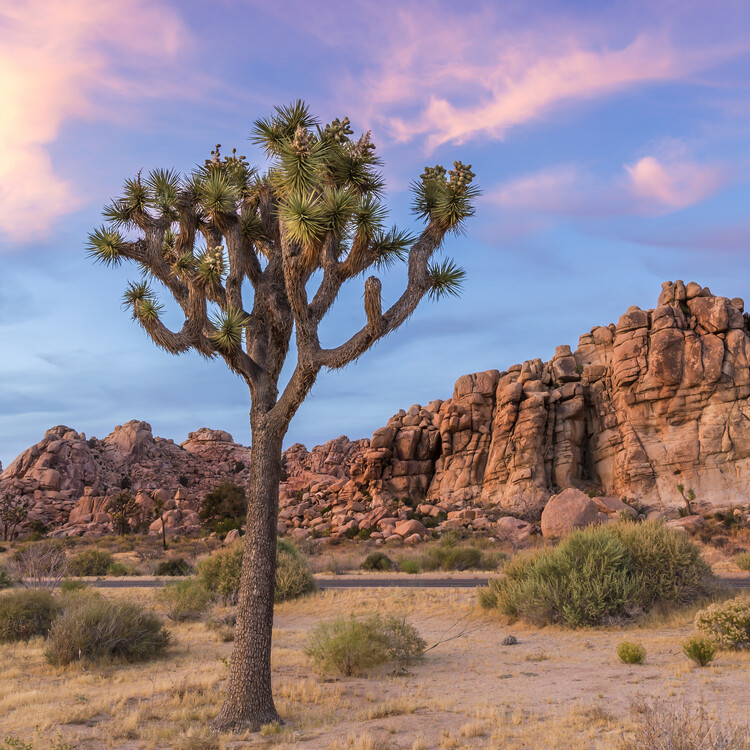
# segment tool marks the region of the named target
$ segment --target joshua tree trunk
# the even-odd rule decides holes
[[[274,426],[269,425],[264,414],[251,413],[252,451],[248,493],[248,509],[235,638],[225,702],[212,725],[217,731],[244,727],[256,732],[265,724],[281,721],[273,700],[271,685],[271,647],[275,581],[278,496],[280,479],[283,432]]]

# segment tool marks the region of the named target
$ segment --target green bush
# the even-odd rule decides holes
[[[82,581],[75,579],[64,579],[60,584],[60,589],[61,593],[66,594],[78,592],[85,590],[88,586],[88,584]]]
[[[222,598],[226,603],[234,604],[238,599],[243,551],[243,540],[238,540],[198,564],[198,577],[204,587]],[[314,580],[308,569],[306,561],[292,542],[279,538],[277,550],[276,585],[275,600],[279,602],[294,598],[310,592],[315,588]]]
[[[239,592],[240,576],[243,553],[243,543],[239,540],[218,551],[198,564],[198,578],[204,587],[230,604],[236,604]]]
[[[275,602],[280,602],[298,598],[315,590],[316,584],[305,559],[288,541],[279,545],[277,552],[275,583]]]
[[[701,611],[696,615],[695,622],[696,628],[709,638],[715,641],[720,648],[735,649],[750,648],[750,596],[740,596],[721,603],[716,603]]]
[[[309,636],[305,652],[322,672],[333,672],[348,676],[359,675],[373,667],[392,661],[400,672],[424,653],[426,644],[414,627],[403,618],[393,616],[384,620],[378,614],[363,620],[341,616],[329,622],[320,623]]]
[[[645,661],[646,653],[645,649],[641,644],[633,642],[623,641],[618,645],[616,650],[619,658],[623,663],[630,664],[641,664]]]
[[[718,648],[717,644],[709,638],[699,636],[695,636],[685,641],[682,647],[683,653],[692,661],[700,667],[704,667],[714,659]]]
[[[156,568],[154,575],[159,576],[171,576],[175,577],[180,576],[182,577],[191,575],[194,571],[193,567],[184,558],[180,557],[160,562]]]
[[[245,489],[231,482],[224,482],[215,490],[206,495],[199,510],[199,517],[209,529],[215,530],[218,523],[229,520],[233,524],[230,528],[239,528],[245,520],[247,504]]]
[[[28,641],[31,637],[39,635],[47,636],[53,621],[59,612],[59,605],[49,590],[41,589],[21,589],[3,594],[0,598],[0,643],[19,641]]]
[[[127,662],[146,660],[160,655],[170,642],[170,636],[159,617],[135,602],[80,595],[74,596],[62,615],[55,620],[49,632],[49,646],[45,654],[49,663],[57,666],[69,664],[77,660],[122,659]]]
[[[163,607],[168,617],[174,621],[197,620],[209,606],[212,600],[212,594],[195,578],[189,578],[185,580],[171,582],[156,593],[156,599]]]
[[[360,566],[361,570],[374,571],[385,571],[392,570],[394,566],[393,562],[387,555],[382,552],[377,551],[369,554],[367,556]]]
[[[738,554],[734,557],[734,561],[737,566],[741,570],[746,571],[750,571],[750,553],[746,552]]]
[[[497,567],[497,561],[491,557],[485,556],[481,550],[473,546],[462,546],[458,536],[455,532],[447,532],[441,539],[439,545],[423,552],[416,560],[421,571],[458,571],[493,568]]]
[[[114,561],[108,568],[107,575],[116,577],[129,576],[138,576],[142,575],[140,570],[132,565],[118,561]]]
[[[13,579],[1,565],[0,568],[0,589],[9,588],[15,584]]]
[[[419,561],[414,559],[404,559],[400,561],[400,565],[401,571],[410,574],[414,575],[419,574],[420,568]]]
[[[112,556],[108,551],[96,549],[89,549],[75,555],[68,560],[68,574],[75,576],[106,576],[110,567],[114,562]]]
[[[587,626],[632,619],[659,603],[683,604],[695,600],[710,590],[713,574],[697,548],[685,535],[659,522],[633,523],[621,522],[610,526],[585,529],[573,533],[553,548],[519,554],[505,568],[506,578],[496,581],[480,595],[480,604],[497,608],[512,619],[522,618],[539,625],[559,623],[574,627]]]

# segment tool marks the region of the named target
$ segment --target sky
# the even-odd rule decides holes
[[[187,173],[219,143],[262,165],[264,157],[247,141],[253,121],[301,97],[324,123],[347,114],[357,132],[370,130],[383,162],[391,220],[407,228],[419,229],[410,211],[409,183],[429,164],[470,163],[483,193],[463,236],[449,238],[443,251],[468,273],[461,297],[423,303],[406,325],[341,372],[324,372],[290,426],[287,443],[318,444],[337,436],[367,437],[399,409],[449,396],[459,375],[552,356],[557,344],[575,344],[592,326],[615,322],[629,306],[654,307],[663,280],[695,280],[724,297],[744,296],[750,280],[750,11],[745,1],[633,0],[626,2],[397,2],[393,0],[268,3],[251,0],[1,0],[0,5],[0,419],[0,458],[4,466],[58,423],[101,438],[129,419],[147,420],[156,434],[179,441],[202,426],[229,431],[238,442],[250,444],[248,388],[218,361],[160,352],[121,307],[122,291],[139,271],[126,265],[113,269],[94,265],[85,253],[86,234],[100,224],[100,210],[138,170],[167,166]],[[322,331],[325,346],[340,343],[363,321],[361,278],[344,292]],[[383,280],[386,297],[395,298],[404,279],[402,270]]]

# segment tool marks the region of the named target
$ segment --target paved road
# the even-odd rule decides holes
[[[469,577],[446,578],[412,577],[315,577],[320,589],[382,588],[473,588],[487,585],[489,578]],[[103,588],[147,588],[162,587],[165,583],[164,579],[147,578],[142,580],[132,579],[125,580],[119,579],[101,579],[91,582],[95,586]],[[719,576],[719,580],[729,588],[750,589],[750,577],[731,577]]]

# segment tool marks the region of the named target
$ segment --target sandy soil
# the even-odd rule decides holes
[[[746,719],[750,696],[750,653],[722,653],[712,666],[693,668],[681,652],[681,642],[693,632],[690,614],[638,628],[571,631],[510,626],[477,611],[473,590],[375,590],[332,590],[278,607],[273,658],[277,704],[286,724],[267,728],[264,735],[214,737],[205,726],[218,710],[231,647],[200,623],[174,625],[175,644],[165,659],[143,665],[49,667],[43,658],[44,641],[0,647],[0,738],[10,735],[32,742],[34,748],[108,748],[158,748],[197,749],[247,747],[368,750],[446,748],[611,748],[627,728],[630,703],[635,696],[655,696],[674,701],[702,703],[724,721]],[[404,613],[430,644],[463,630],[462,636],[435,647],[407,676],[391,676],[384,670],[359,678],[319,677],[302,652],[308,633],[317,622],[341,614]],[[641,667],[620,663],[614,649],[623,638],[644,644],[648,657]],[[105,591],[105,595],[152,600],[153,590]],[[519,639],[516,646],[501,646],[502,639],[511,633]]]

